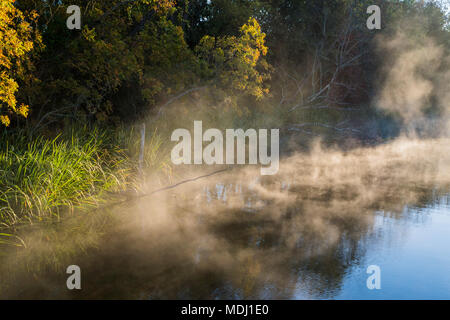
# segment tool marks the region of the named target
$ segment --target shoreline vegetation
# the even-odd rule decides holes
[[[0,177],[2,184],[0,200],[1,205],[0,220],[3,227],[7,228],[22,224],[56,220],[60,219],[64,214],[79,210],[99,207],[113,197],[126,192],[135,192],[139,187],[138,157],[139,151],[139,134],[135,128],[119,129],[113,130],[96,126],[91,128],[81,125],[70,127],[60,134],[51,137],[42,135],[31,139],[23,129],[13,134],[4,134],[2,140],[6,145],[0,152],[0,162],[2,166]],[[171,170],[166,159],[161,158],[161,138],[156,131],[147,140],[145,148],[145,170]]]

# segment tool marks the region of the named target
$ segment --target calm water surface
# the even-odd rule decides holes
[[[450,299],[450,200],[448,189],[427,185],[406,186],[401,184],[376,185],[376,193],[360,186],[320,186],[295,184],[285,181],[266,182],[246,177],[236,183],[233,177],[228,180],[215,179],[189,186],[182,190],[165,193],[153,198],[121,206],[108,213],[108,221],[114,220],[114,224],[105,226],[104,232],[93,246],[78,248],[67,260],[82,267],[83,290],[76,292],[65,289],[66,273],[48,269],[40,273],[26,272],[4,291],[2,297],[11,298],[150,299],[397,299]],[[367,275],[366,270],[370,264],[381,267],[381,290],[369,290],[366,285]],[[70,243],[79,243],[90,237],[85,235],[77,241],[65,226],[61,240]]]
[[[390,212],[378,211],[374,213],[374,223],[363,262],[352,265],[347,271],[339,291],[332,297],[338,299],[450,299],[450,197],[446,196],[437,197],[421,207],[411,206],[405,206],[400,215],[394,216]],[[381,290],[369,290],[363,285],[366,278],[365,267],[372,264],[380,265],[382,275]]]

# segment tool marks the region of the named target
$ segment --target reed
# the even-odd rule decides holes
[[[96,206],[105,201],[113,194],[132,187],[136,180],[136,169],[137,163],[136,146],[138,139],[134,128],[104,129],[97,127],[77,126],[66,130],[62,133],[50,138],[42,135],[31,137],[24,131],[12,133],[4,131],[0,136],[2,143],[0,149],[0,224],[9,227],[18,223],[40,221],[47,219],[59,218],[63,212],[72,212],[75,207],[84,206]],[[159,154],[163,139],[154,132],[150,132],[146,143],[145,163],[148,168],[155,169],[165,168],[167,164]]]

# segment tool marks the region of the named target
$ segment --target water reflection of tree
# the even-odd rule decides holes
[[[394,182],[387,180],[369,181],[367,185],[335,184],[313,184],[304,179],[287,183],[274,179],[259,181],[256,186],[246,177],[236,183],[236,176],[231,176],[232,181],[222,181],[223,188],[216,188],[216,183],[212,182],[207,196],[204,186],[196,185],[166,196],[116,210],[116,223],[107,229],[96,246],[88,248],[74,259],[83,269],[83,291],[71,293],[60,286],[64,283],[64,272],[44,271],[45,276],[38,281],[30,274],[20,281],[21,293],[8,291],[9,297],[100,298],[188,299],[193,298],[247,299],[256,298],[332,298],[339,293],[344,278],[352,267],[363,263],[368,246],[379,240],[374,232],[374,211],[383,211],[397,219],[404,219],[404,206],[423,208],[437,201],[443,194],[429,185],[410,185],[401,181]],[[376,188],[376,194],[367,196],[371,188]],[[416,214],[409,219],[420,219]],[[193,199],[192,194],[203,195]]]
[[[304,292],[303,297],[312,297],[331,298],[339,292],[343,280],[349,268],[362,263],[368,245],[377,239],[373,232],[373,214],[375,210],[384,210],[397,219],[405,219],[405,206],[422,208],[439,199],[445,191],[440,192],[430,186],[420,185],[410,186],[397,180],[397,183],[379,184],[377,195],[362,202],[357,193],[366,192],[363,187],[358,191],[352,186],[322,186],[318,188],[312,187],[296,186],[292,188],[297,195],[295,200],[280,214],[276,215],[277,219],[273,219],[273,211],[279,210],[276,201],[267,200],[255,216],[241,211],[226,212],[225,218],[212,222],[210,228],[216,237],[223,238],[237,250],[251,250],[251,258],[234,262],[245,269],[231,287],[227,283],[216,297],[223,298],[294,298],[297,288]],[[315,227],[312,217],[319,217],[324,229]],[[407,219],[424,219],[424,215],[408,215]],[[250,194],[238,195],[244,199],[253,196],[253,190],[246,190]],[[252,285],[253,291],[246,290],[250,281]],[[234,188],[230,185],[228,196]],[[335,233],[334,237],[326,232]],[[219,193],[217,200],[221,198]]]

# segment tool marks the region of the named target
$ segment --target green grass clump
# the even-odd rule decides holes
[[[0,150],[0,223],[7,227],[27,220],[32,221],[41,220],[54,217],[58,218],[63,210],[67,211],[81,204],[95,204],[102,199],[107,192],[117,191],[126,187],[129,176],[133,166],[129,156],[120,147],[119,135],[101,129],[83,127],[69,130],[53,138],[48,138],[44,136],[29,138],[25,132],[7,133],[0,134],[1,143]]]

